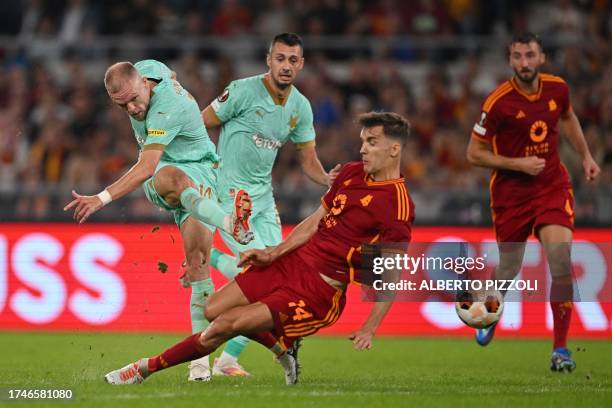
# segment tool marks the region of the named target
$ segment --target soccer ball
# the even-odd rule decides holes
[[[457,294],[455,306],[458,317],[468,326],[474,328],[479,329],[486,328],[497,322],[500,318],[502,314],[504,305],[502,296],[500,292],[495,290],[483,291],[462,291]]]

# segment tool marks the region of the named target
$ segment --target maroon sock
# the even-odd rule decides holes
[[[261,333],[257,333],[249,335],[247,337],[263,345],[267,348],[270,349],[274,347],[278,341],[272,334],[271,332],[259,332]]]
[[[554,338],[553,349],[567,347],[567,339],[571,318],[573,306],[573,285],[571,279],[559,279],[555,282],[554,280],[551,286],[550,297],[550,304],[553,316],[554,328]]]
[[[550,304],[553,316],[554,328],[554,338],[553,349],[562,348],[567,348],[567,337],[571,320],[573,304],[570,300],[565,302],[551,302]]]
[[[186,338],[182,341],[176,344],[159,355],[148,359],[148,368],[150,373],[170,367],[202,357],[210,353],[212,351],[208,351],[198,342],[201,333],[196,333]]]

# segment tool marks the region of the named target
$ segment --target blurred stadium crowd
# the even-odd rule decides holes
[[[306,67],[296,86],[309,98],[314,112],[319,157],[326,168],[359,157],[358,129],[353,122],[356,114],[371,110],[392,110],[407,116],[412,123],[414,136],[407,151],[403,169],[418,207],[417,221],[429,223],[478,224],[488,222],[488,171],[471,167],[465,159],[465,149],[484,96],[510,76],[504,45],[513,31],[528,29],[542,34],[548,59],[545,71],[561,75],[570,85],[572,101],[593,153],[603,172],[596,184],[584,184],[580,162],[566,142],[561,153],[571,173],[577,193],[576,213],[579,222],[603,225],[612,223],[612,2],[603,0],[581,1],[422,0],[406,2],[400,0],[364,1],[357,0],[269,1],[242,0],[119,0],[100,1],[70,0],[1,2],[0,14],[0,220],[64,220],[61,210],[73,186],[81,193],[95,193],[118,177],[137,160],[137,148],[126,114],[111,105],[101,81],[106,67],[117,60],[161,59],[178,73],[178,78],[204,108],[233,79],[265,71],[266,42],[277,32],[294,31],[305,37]],[[311,211],[323,190],[304,178],[291,145],[281,150],[273,175],[283,222],[296,222]],[[164,217],[139,193],[102,211],[94,217],[101,220],[146,220]]]

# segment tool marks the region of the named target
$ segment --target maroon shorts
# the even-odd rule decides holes
[[[573,195],[571,188],[560,188],[538,197],[520,206],[500,208],[493,208],[493,217],[497,240],[499,242],[525,242],[529,236],[533,233],[537,236],[539,229],[546,225],[561,225],[573,230],[574,226]]]
[[[345,303],[345,292],[335,288],[324,281],[318,272],[308,268],[295,251],[280,258],[272,264],[264,267],[250,267],[235,277],[236,282],[250,303],[261,302],[268,306],[272,314],[275,325],[275,333],[280,340],[282,336],[288,339],[307,336],[315,333],[321,328],[331,325],[336,322],[343,310]]]

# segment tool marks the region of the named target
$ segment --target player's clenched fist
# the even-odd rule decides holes
[[[88,196],[80,195],[73,190],[72,191],[73,201],[66,205],[63,210],[66,211],[74,207],[73,219],[80,223],[84,223],[88,217],[104,206],[101,200],[98,196]]]
[[[546,162],[545,159],[540,158],[536,156],[530,156],[526,157],[517,159],[517,168],[518,170],[528,174],[534,176],[538,175],[545,167]]]
[[[592,157],[592,156],[588,155],[583,161],[583,166],[585,174],[587,181],[591,181],[595,179],[599,174],[601,171],[599,167]]]

